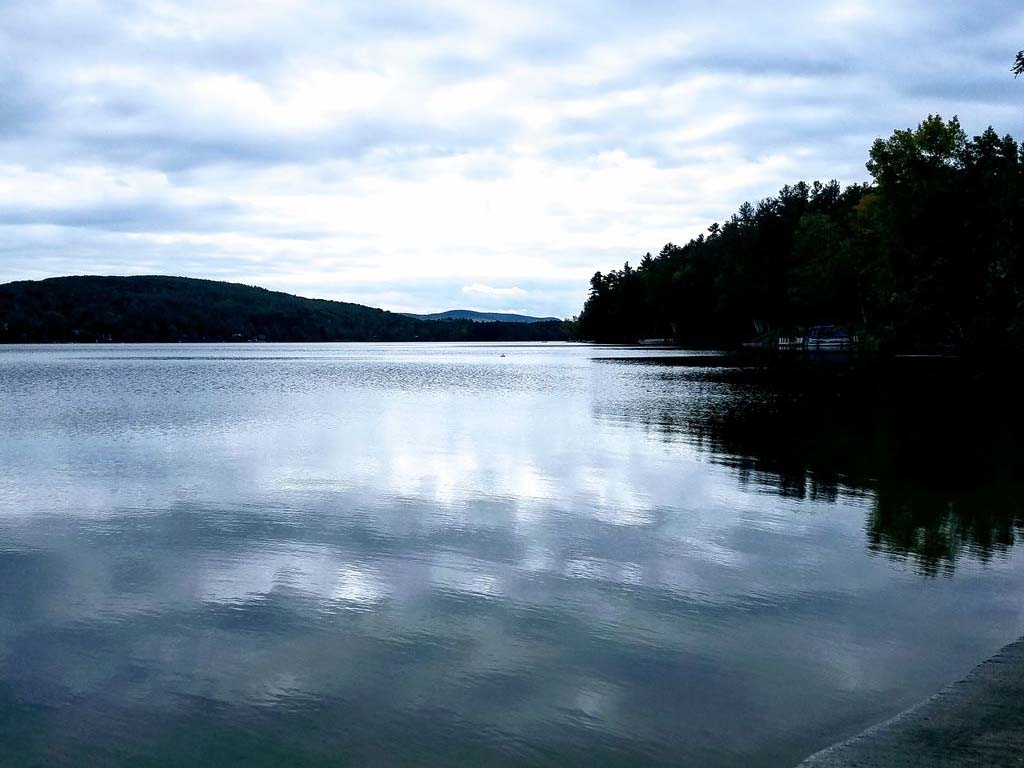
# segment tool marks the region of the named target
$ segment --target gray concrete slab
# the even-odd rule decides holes
[[[918,705],[848,740],[815,754],[800,764],[800,768],[863,768],[974,767],[999,768],[1024,766],[1024,637],[976,668],[965,678]]]

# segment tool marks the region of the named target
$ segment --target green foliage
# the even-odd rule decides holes
[[[308,299],[244,285],[176,277],[150,276],[128,277],[101,277],[83,276],[0,284],[0,342],[62,342],[293,341],[542,341],[571,339],[572,324],[559,321],[524,323],[422,320],[356,304]]]
[[[875,182],[843,188],[836,182],[787,185],[777,195],[753,205],[746,203],[728,220],[682,246],[667,244],[658,256],[642,260],[640,267],[595,274],[579,324],[580,338],[602,341],[632,341],[646,337],[670,337],[692,345],[734,345],[752,338],[795,333],[802,327],[829,323],[872,336],[898,349],[949,348],[970,349],[1024,347],[1024,236],[1024,162],[1017,142],[990,129],[969,140],[957,120],[930,116],[915,129],[899,130],[872,145],[867,166]]]
[[[1015,77],[1024,74],[1024,50],[1020,51],[1016,56],[1015,62],[1011,70],[1015,76]]]

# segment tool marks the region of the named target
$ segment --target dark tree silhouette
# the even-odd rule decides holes
[[[917,126],[874,141],[867,166],[874,183],[842,187],[836,182],[795,183],[754,205],[745,202],[731,218],[682,246],[668,244],[656,257],[643,257],[638,267],[595,274],[579,323],[580,338],[616,342],[669,337],[694,346],[732,346],[759,337],[769,340],[776,335],[798,335],[805,326],[834,324],[882,346],[897,349],[1024,350],[1024,156],[1017,142],[990,129],[969,139],[958,120],[930,116]]]
[[[239,284],[165,276],[108,277],[80,276],[0,284],[0,342],[59,342],[296,341],[527,341],[562,340],[570,338],[571,324],[560,321],[531,323],[475,322],[468,320],[424,320],[350,303],[310,299]]]
[[[1017,76],[1024,73],[1024,49],[1017,54],[1014,65],[1011,71]]]

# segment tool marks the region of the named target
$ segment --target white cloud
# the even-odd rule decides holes
[[[927,112],[957,113],[970,132],[992,123],[1001,131],[1024,135],[1023,86],[1008,74],[1009,63],[1024,37],[1024,11],[1008,0],[986,0],[954,10],[918,0],[828,3],[816,14],[797,1],[758,6],[744,2],[652,4],[409,2],[364,5],[312,0],[203,4],[182,3],[38,2],[6,3],[0,27],[0,228],[0,279],[38,278],[55,274],[164,272],[234,280],[410,311],[445,310],[462,295],[512,299],[529,314],[567,316],[579,311],[590,275],[696,235],[748,199],[758,199],[797,179],[865,180],[865,155],[872,138],[918,122]]]
[[[518,287],[512,287],[502,288],[489,286],[484,284],[475,283],[463,287],[462,292],[466,294],[483,296],[500,297],[521,297],[526,296],[528,292]]]

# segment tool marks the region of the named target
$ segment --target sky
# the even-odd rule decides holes
[[[413,312],[463,308],[570,317],[582,307],[590,276],[696,236],[748,200],[754,202],[797,180],[866,181],[867,150],[873,139],[916,124],[929,113],[958,117],[971,135],[989,126],[1024,140],[1024,78],[1015,81],[1009,69],[1024,41],[1024,6],[1014,0],[846,2],[607,2],[603,0],[359,2],[302,0],[198,2],[103,0],[3,0],[0,12],[0,282],[73,274],[172,274],[248,283],[288,292]]]

